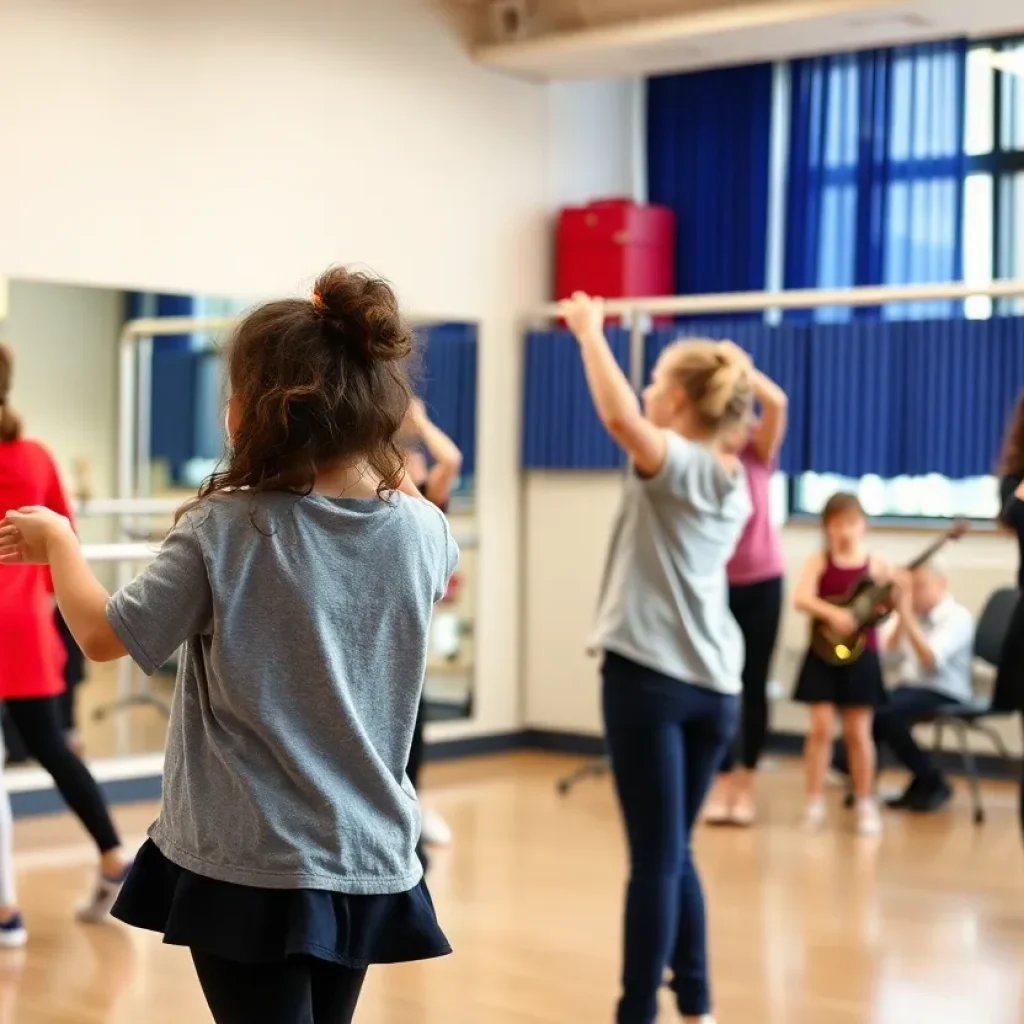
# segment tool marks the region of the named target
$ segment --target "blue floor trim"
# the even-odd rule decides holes
[[[529,729],[517,732],[486,735],[430,744],[425,752],[427,760],[435,762],[529,750],[596,758],[603,757],[605,750],[603,738],[595,735],[549,730]],[[161,782],[160,776],[145,776],[100,784],[106,798],[111,805],[156,801],[160,798]],[[14,817],[25,817],[65,811],[65,804],[54,788],[12,793],[10,797]],[[1013,757],[1008,763],[995,755],[975,753],[980,778],[992,780],[1017,780],[1021,775],[1021,760]],[[805,736],[796,733],[776,732],[769,734],[766,745],[768,751],[781,755],[800,756]],[[952,775],[964,775],[962,758],[956,751],[947,749],[936,756],[942,772]]]
[[[101,789],[109,804],[113,805],[154,801],[159,799],[161,794],[161,777],[154,775],[113,781],[101,784]],[[54,813],[66,810],[66,806],[56,789],[52,788],[40,789],[11,793],[10,798],[12,813],[15,817],[24,817]]]

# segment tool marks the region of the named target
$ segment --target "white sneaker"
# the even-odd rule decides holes
[[[827,808],[823,797],[817,797],[809,800],[806,806],[801,823],[802,830],[806,832],[818,832],[827,822]]]
[[[82,923],[101,923],[108,918],[130,868],[130,864],[124,871],[120,879],[115,880],[105,876],[101,870],[98,875],[96,884],[92,894],[88,901],[77,909],[75,917]]]
[[[423,808],[421,815],[421,838],[423,843],[427,845],[445,847],[450,845],[452,841],[452,833],[450,828],[443,818],[435,811],[429,808]]]
[[[883,820],[877,802],[871,798],[858,800],[856,810],[856,821],[857,833],[862,836],[879,836],[883,830]]]
[[[28,938],[27,932],[20,913],[15,913],[5,922],[0,923],[0,948],[7,949],[13,949],[20,948],[26,945]]]

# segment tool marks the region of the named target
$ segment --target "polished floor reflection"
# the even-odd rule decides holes
[[[950,813],[927,819],[890,816],[882,843],[853,837],[837,803],[834,831],[808,838],[793,827],[800,807],[799,769],[786,762],[764,774],[764,823],[752,832],[701,830],[697,844],[712,913],[713,959],[719,1024],[963,1024],[1019,1024],[1024,1018],[1024,861],[1010,786],[987,786],[988,824],[974,828],[961,791]],[[359,1024],[595,1024],[610,1020],[616,984],[623,850],[608,781],[585,782],[566,800],[555,796],[554,781],[573,761],[538,755],[519,755],[439,765],[428,772],[429,801],[448,818],[457,838],[454,848],[436,854],[431,888],[457,955],[440,962],[374,971],[358,1018]],[[32,940],[25,956],[0,954],[0,1024],[173,1024],[208,1021],[186,954],[118,926],[88,929],[71,923],[71,908],[88,881],[91,854],[73,820],[63,817],[17,823],[19,883]],[[117,816],[126,833],[139,838],[154,809],[135,806]],[[663,1020],[676,1020],[667,1001]]]

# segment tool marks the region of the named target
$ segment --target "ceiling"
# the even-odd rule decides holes
[[[436,0],[481,65],[536,79],[608,78],[704,68],[964,35],[979,37],[1024,31],[1024,6],[1011,0],[702,0]]]

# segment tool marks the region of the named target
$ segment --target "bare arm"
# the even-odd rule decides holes
[[[836,606],[820,598],[817,593],[819,579],[825,567],[825,559],[821,553],[815,553],[806,560],[803,567],[794,592],[793,605],[796,610],[818,619],[829,619],[836,610]]]
[[[52,510],[39,506],[8,513],[0,529],[0,562],[8,564],[48,564],[58,606],[76,642],[86,656],[93,661],[111,661],[128,653],[107,619],[106,608],[109,595],[94,575],[85,558],[70,521]]]
[[[784,390],[763,373],[754,368],[752,376],[754,395],[761,407],[761,418],[751,438],[751,443],[762,462],[769,463],[776,455],[784,442],[788,413],[788,400]]]
[[[654,476],[660,471],[665,461],[667,445],[664,434],[645,418],[636,394],[617,362],[603,333],[603,302],[577,292],[573,298],[562,303],[562,313],[579,343],[588,385],[597,413],[608,432],[623,449],[643,476]]]
[[[412,416],[414,426],[434,463],[429,473],[426,488],[426,494],[435,504],[442,505],[446,504],[450,496],[451,490],[461,470],[463,458],[460,449],[447,435],[430,420],[422,404],[418,402],[413,405]]]
[[[76,642],[87,658],[95,662],[106,662],[122,658],[128,653],[107,619],[106,608],[109,594],[96,578],[86,560],[76,537],[69,531],[48,544],[48,556],[58,606]]]

